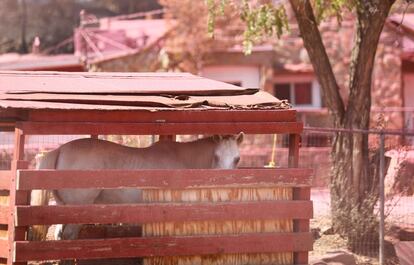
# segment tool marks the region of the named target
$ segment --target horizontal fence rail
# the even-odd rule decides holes
[[[9,206],[4,206],[0,205],[0,225],[4,225],[8,224],[10,212],[10,210]]]
[[[221,254],[244,253],[268,253],[288,251],[308,251],[312,250],[312,238],[311,233],[305,232],[297,233],[276,233],[233,235],[185,236],[138,238],[126,238],[87,240],[70,240],[54,241],[32,242],[15,242],[16,250],[15,261],[30,261],[64,259],[84,259],[107,258],[145,257],[156,256],[175,256]]]
[[[266,111],[256,110],[214,110],[214,115],[204,110],[196,110],[178,111],[174,110],[158,111],[153,112],[144,110],[137,114],[137,110],[131,111],[117,111],[81,110],[69,112],[65,110],[47,110],[38,109],[30,111],[27,115],[27,119],[31,121],[42,122],[108,122],[123,123],[128,122],[147,123],[156,122],[160,123],[164,122],[175,123],[189,123],[226,122],[230,121],[237,122],[283,122],[290,121],[295,122],[297,119],[296,111],[283,109]]]
[[[312,202],[308,201],[260,201],[256,202],[237,202],[215,203],[154,203],[127,205],[113,205],[51,206],[20,206],[16,207],[16,219],[17,225],[21,226],[41,224],[62,224],[89,223],[100,224],[123,223],[175,222],[213,220],[217,221],[234,220],[251,220],[253,217],[255,220],[278,219],[311,219],[313,211]]]
[[[10,190],[10,183],[12,176],[13,172],[12,171],[0,170],[0,190]]]
[[[22,130],[28,135],[33,134],[60,134],[64,135],[71,134],[90,134],[94,135],[105,134],[144,135],[160,134],[158,135],[184,134],[235,134],[242,131],[247,134],[266,133],[300,133],[304,125],[300,122],[211,122],[187,123],[183,122],[179,123],[173,123],[161,121],[152,123],[125,123],[115,122],[111,123],[97,122],[17,122],[16,127]]]
[[[96,188],[100,189],[111,188],[167,188],[172,189],[195,188],[203,188],[223,186],[229,187],[233,186],[238,187],[244,186],[283,187],[310,187],[312,170],[309,169],[286,168],[282,169],[243,169],[223,170],[201,169],[171,170],[60,170],[18,170],[16,190],[22,190],[45,189],[57,189]]]
[[[94,239],[38,241],[25,241],[21,239],[14,242],[13,262],[71,259],[90,259],[154,257],[205,255],[272,253],[290,252],[295,253],[306,253],[312,249],[312,237],[307,225],[313,214],[313,207],[309,197],[296,196],[299,190],[309,190],[313,171],[309,169],[291,168],[244,168],[242,169],[189,169],[101,170],[18,170],[16,177],[16,191],[22,193],[38,189],[104,189],[137,188],[145,190],[158,190],[235,189],[245,188],[270,190],[284,188],[293,192],[291,199],[212,202],[143,202],[135,204],[52,205],[34,206],[24,204],[14,205],[12,213],[15,227],[19,229],[35,225],[70,224],[114,224],[118,223],[145,224],[208,222],[258,221],[263,222],[280,220],[291,222],[292,228],[283,231],[228,234],[158,236]],[[0,214],[0,219],[8,220],[9,211],[0,208],[4,215]],[[302,229],[296,228],[302,221],[307,223]]]
[[[4,239],[0,239],[0,258],[7,258],[9,254],[8,240]]]

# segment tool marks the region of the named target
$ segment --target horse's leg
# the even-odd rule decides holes
[[[61,204],[70,205],[78,205],[93,204],[99,195],[102,190],[96,189],[64,189],[60,190],[56,190],[54,194],[57,198],[57,199]],[[67,240],[74,239],[78,238],[79,233],[83,225],[77,224],[68,224],[63,227],[62,234],[62,238]]]
[[[62,232],[62,239],[65,240],[72,240],[77,239],[77,238],[82,227],[82,225],[80,224],[68,224],[64,226]]]
[[[107,189],[103,190],[95,202],[95,203],[100,204],[133,204],[137,203],[142,202],[142,190],[133,188],[129,188],[127,189]],[[133,229],[130,231],[136,231],[135,227],[139,230],[133,233],[133,236],[142,236],[142,229],[141,224],[137,224],[129,223],[128,226]]]
[[[57,240],[61,240],[62,238],[63,229],[63,225],[62,224],[59,224],[55,225],[54,235],[54,239]]]

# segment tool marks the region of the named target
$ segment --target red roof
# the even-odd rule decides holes
[[[69,73],[47,72],[0,72],[0,110],[6,108],[43,109],[98,109],[102,110],[131,109],[148,109],[152,110],[167,109],[253,109],[284,109],[289,108],[288,104],[275,98],[266,92],[255,89],[248,89],[186,73]]]
[[[159,38],[164,35],[167,31],[169,27],[165,19],[148,19],[126,20],[113,20],[110,18],[104,18],[100,20],[100,24],[99,29],[105,31],[115,31],[120,30],[125,32],[125,37],[133,39],[139,39],[143,37],[143,36],[147,36],[147,42],[151,43]]]
[[[146,19],[124,20],[108,18],[99,19],[99,24],[95,27],[78,28],[75,32],[75,55],[85,55],[87,50],[87,56],[95,60],[103,60],[116,56],[120,56],[138,52],[155,43],[165,36],[171,25],[168,24],[167,20],[161,19]]]

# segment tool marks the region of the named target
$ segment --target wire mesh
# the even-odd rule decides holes
[[[414,241],[414,136],[405,132],[412,130],[414,126],[414,112],[404,113],[405,121],[404,127],[396,131],[384,132],[386,169],[385,176],[385,222],[386,226],[385,237],[387,242],[393,242],[393,240],[408,241]],[[327,252],[347,248],[346,239],[341,237],[332,230],[331,205],[330,191],[332,166],[331,153],[336,133],[334,128],[318,128],[318,131],[308,127],[301,135],[301,142],[299,167],[314,169],[313,185],[311,195],[314,205],[314,218],[311,222],[311,227],[316,239],[312,255],[320,255]],[[243,144],[240,149],[241,157],[240,167],[264,167],[268,166],[283,167],[288,167],[288,135],[246,135]],[[80,138],[89,137],[85,135],[68,136],[58,135],[48,136],[29,136],[26,141],[25,150],[26,159],[31,162],[29,167],[34,168],[36,155],[41,152],[53,149],[69,141]],[[364,249],[364,255],[358,257],[359,264],[378,264],[378,237],[376,238],[356,238],[361,249]],[[13,152],[14,137],[13,133],[5,132],[0,132],[0,170],[9,170]],[[117,136],[100,136],[99,138],[134,147],[145,147],[158,140],[156,136]],[[380,138],[377,131],[369,131],[365,132],[357,132],[368,134],[369,148],[374,153],[379,151]],[[176,140],[181,141],[191,141],[202,136],[196,135],[180,136]],[[389,265],[389,257],[396,254],[388,251],[386,243],[386,259]],[[379,219],[379,205],[374,209]],[[356,135],[355,131],[348,134]],[[379,159],[374,163],[379,163]]]

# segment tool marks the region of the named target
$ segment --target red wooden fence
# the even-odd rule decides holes
[[[42,260],[115,258],[132,257],[202,255],[236,253],[269,253],[289,251],[299,253],[306,253],[312,249],[312,238],[309,232],[309,220],[312,216],[312,204],[308,195],[311,171],[306,169],[288,168],[284,169],[251,169],[217,170],[202,169],[192,170],[134,170],[83,171],[27,170],[18,170],[15,182],[16,193],[25,192],[35,189],[87,188],[193,189],[203,188],[278,187],[295,187],[296,193],[293,200],[204,203],[173,202],[169,203],[148,203],[113,205],[89,205],[33,206],[23,204],[12,207],[14,216],[11,217],[9,207],[0,207],[0,224],[7,224],[9,218],[14,218],[13,224],[16,231],[24,229],[31,225],[45,224],[92,223],[99,224],[122,223],[142,223],[191,221],[250,220],[288,219],[296,220],[296,227],[294,232],[217,235],[144,237],[103,239],[46,241],[38,242],[19,240],[14,242],[13,262],[21,262]],[[7,258],[9,246],[7,240],[0,240],[0,257]],[[0,172],[0,186],[10,184],[9,172]]]
[[[13,171],[0,171],[0,186],[1,194],[2,198],[0,204],[0,263],[6,263],[6,259],[8,258],[9,252],[9,247],[7,235],[8,224],[9,220],[10,212],[9,207],[10,207],[6,201],[7,196],[9,195],[10,183],[12,176]]]

